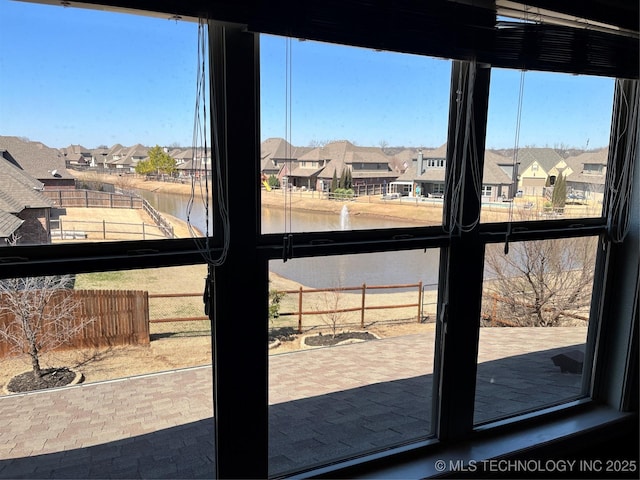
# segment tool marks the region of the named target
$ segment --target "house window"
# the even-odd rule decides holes
[[[584,164],[583,172],[586,174],[602,174],[604,169],[602,164]]]
[[[489,185],[483,185],[481,195],[484,197],[491,197],[492,195],[492,189],[493,187]]]

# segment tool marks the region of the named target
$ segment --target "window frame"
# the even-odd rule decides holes
[[[633,369],[627,369],[616,381],[606,378],[605,372],[622,361],[605,348],[607,341],[613,339],[637,356],[637,339],[625,337],[626,330],[637,332],[637,316],[634,322],[617,307],[623,318],[609,322],[602,321],[606,308],[615,308],[616,299],[623,298],[632,306],[634,301],[627,286],[620,295],[613,290],[621,284],[613,272],[634,255],[628,242],[618,245],[608,241],[607,217],[564,220],[480,224],[469,230],[452,235],[439,226],[344,232],[324,232],[297,234],[261,234],[258,189],[251,195],[229,192],[234,222],[234,239],[243,239],[233,244],[227,263],[213,269],[210,281],[213,328],[214,396],[216,411],[216,467],[218,477],[247,477],[264,478],[268,467],[267,448],[267,322],[254,326],[243,355],[225,346],[225,339],[235,334],[230,323],[222,320],[233,308],[229,302],[240,283],[232,278],[238,265],[253,264],[254,281],[246,293],[254,298],[248,314],[267,319],[268,261],[274,259],[378,252],[437,247],[441,248],[441,292],[434,377],[441,393],[434,397],[436,442],[469,441],[481,430],[486,431],[492,427],[474,428],[473,417],[477,357],[479,308],[485,244],[518,241],[593,235],[601,237],[602,250],[596,265],[604,280],[598,284],[592,322],[597,330],[589,334],[598,362],[593,364],[589,388],[592,399],[606,402],[622,411],[633,403]],[[80,245],[16,246],[0,258],[0,277],[53,274],[183,265],[202,263],[201,253],[191,239],[153,241],[111,242]],[[223,24],[213,33],[221,50],[226,77],[222,90],[227,106],[219,114],[229,129],[222,148],[227,155],[254,158],[253,171],[259,175],[259,35],[250,31],[273,30],[257,21],[252,30],[252,24]],[[473,103],[472,117],[462,119],[476,129],[476,144],[463,146],[475,150],[483,159],[490,67],[467,61],[453,61],[448,145],[464,145],[463,139],[456,135],[455,83],[460,79],[471,80],[471,64],[478,68],[465,101]],[[480,214],[480,196],[469,177],[459,176],[465,200],[461,210],[453,211],[454,199],[450,190],[444,198],[445,217],[469,226]],[[577,411],[584,411],[584,402],[573,402],[558,408],[512,419],[510,428],[523,428],[531,418],[565,418]],[[459,175],[469,158],[449,147],[445,164],[447,177]],[[366,465],[377,459],[433,447],[422,443],[363,458],[355,462]],[[229,163],[225,176],[246,178],[246,169]],[[240,417],[255,426],[250,438],[236,427]],[[463,279],[475,285],[471,297],[461,297]],[[353,466],[354,462],[346,462],[324,471],[334,474],[341,468]],[[219,251],[222,245],[220,235],[212,237],[212,250]],[[216,218],[214,231],[221,232],[220,218]],[[624,273],[632,280],[634,272],[627,266]],[[376,41],[365,35],[364,42],[375,46]],[[348,45],[351,36],[336,39]],[[247,462],[246,451],[252,452],[252,462]],[[222,9],[220,16],[224,19],[230,12]]]

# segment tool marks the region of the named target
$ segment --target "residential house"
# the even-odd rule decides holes
[[[53,207],[53,202],[40,192],[44,189],[44,184],[31,176],[17,165],[7,151],[0,150],[0,184],[2,188],[0,192],[0,246],[6,246],[12,244],[38,244],[51,243],[51,211]]]
[[[91,150],[86,148],[81,145],[76,145],[72,144],[67,147],[59,149],[64,157],[66,166],[69,167],[74,167],[85,168],[91,165],[93,154]]]
[[[573,172],[563,158],[553,148],[523,148],[518,150],[516,158],[516,162],[518,167],[518,188],[523,195],[532,196],[544,196],[547,187],[553,186],[559,173],[562,172],[565,177]]]
[[[99,147],[92,150],[91,153],[91,157],[89,161],[89,167],[96,168],[106,168],[106,159],[109,154],[110,149],[107,147]]]
[[[111,161],[107,160],[107,167],[111,172],[124,173],[133,173],[137,164],[148,157],[148,148],[140,144],[137,144],[128,148],[122,148],[118,151],[113,153]]]
[[[567,191],[571,198],[578,200],[592,200],[598,202],[602,201],[605,185],[609,149],[607,147],[595,151],[587,152],[571,157],[567,158],[566,161],[572,171],[567,177]]]
[[[422,150],[413,151],[415,155],[405,172],[390,184],[389,193],[395,193],[405,196],[432,197],[443,197],[445,188],[445,176],[447,145],[445,144],[435,149],[426,151]],[[484,165],[482,179],[482,201],[495,201],[510,197],[510,186],[513,182],[511,174],[501,167],[509,160],[491,151],[485,151]],[[402,155],[407,155],[405,150]]]
[[[9,153],[5,158],[10,158],[13,164],[17,166],[42,183],[45,190],[75,189],[75,178],[67,172],[64,156],[59,150],[48,147],[40,142],[35,142],[24,140],[14,136],[0,136],[0,149]]]
[[[289,175],[291,184],[298,187],[303,186],[314,190],[329,191],[333,176],[340,178],[346,168],[351,172],[353,189],[367,191],[367,187],[374,186],[378,187],[395,179],[398,175],[389,167],[389,159],[378,147],[359,147],[348,141],[344,140],[329,143],[325,146],[316,148],[301,156],[294,162]]]
[[[281,185],[285,182],[291,176],[291,170],[296,167],[291,163],[296,161],[300,156],[304,155],[313,150],[313,147],[297,147],[293,146],[283,138],[270,138],[261,142],[260,167],[261,177],[266,178],[273,176],[277,177]],[[299,183],[310,188],[309,183],[301,180]],[[300,171],[301,178],[305,178],[306,171]]]
[[[180,177],[192,177],[199,178],[205,175],[211,176],[212,160],[211,151],[209,148],[205,151],[204,147],[195,149],[191,148],[183,149],[178,149],[168,152],[171,157],[176,161],[176,168]]]

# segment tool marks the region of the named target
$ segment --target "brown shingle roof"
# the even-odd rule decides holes
[[[17,137],[9,136],[0,136],[0,150],[7,150],[25,172],[39,180],[46,180],[52,178],[52,172],[56,170],[56,178],[71,180],[75,178],[66,171],[65,161],[64,157],[60,151],[56,149],[50,148],[39,142],[23,141]]]

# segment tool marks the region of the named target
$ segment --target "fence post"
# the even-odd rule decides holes
[[[302,333],[302,302],[303,304],[302,298],[303,294],[303,290],[302,285],[299,289],[298,311],[298,333]]]
[[[64,238],[63,231],[63,224],[62,219],[63,218],[59,217],[58,221],[60,233],[60,237],[62,241]]]
[[[85,196],[85,208],[88,208],[89,204],[88,197],[88,190],[84,190]]]
[[[421,280],[418,285],[418,318],[417,316],[418,323],[421,323],[422,318],[422,314],[423,290],[423,283]]]
[[[142,232],[143,240],[147,239],[145,237],[145,225],[143,221],[142,223]]]
[[[106,222],[103,218],[102,224],[103,222],[103,239],[106,239]]]
[[[113,194],[111,193],[109,193],[110,207],[111,208],[113,208]]]
[[[361,312],[361,328],[364,329],[365,306],[366,290],[366,283],[363,283],[362,287],[362,291]]]

